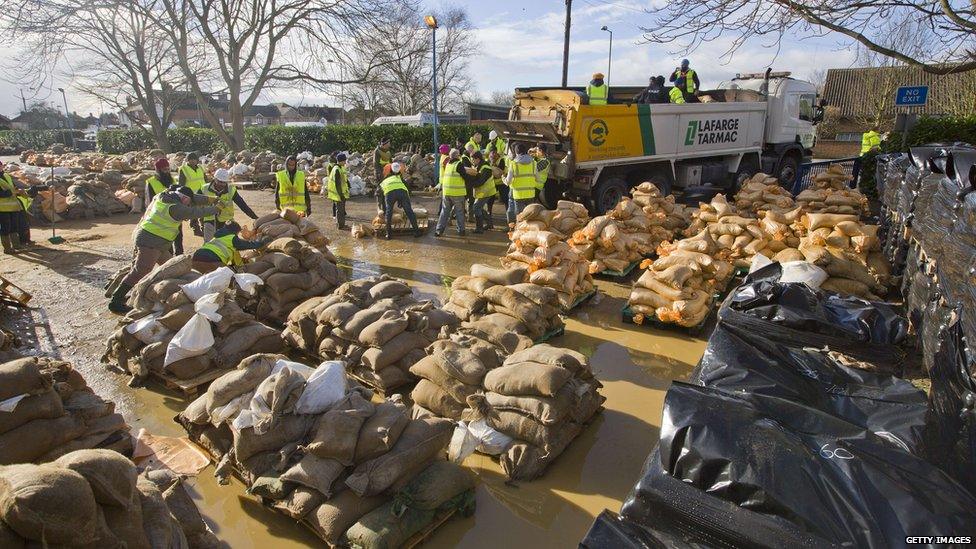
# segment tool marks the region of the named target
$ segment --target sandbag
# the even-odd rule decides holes
[[[43,392],[51,387],[52,381],[49,374],[42,374],[37,357],[27,357],[0,364],[0,401],[23,394],[35,394]]]
[[[370,347],[362,354],[362,363],[375,372],[379,371],[397,362],[413,350],[423,348],[428,344],[428,340],[416,332],[404,331],[386,343],[383,348]]]
[[[475,385],[467,385],[457,380],[440,367],[436,358],[432,356],[427,356],[422,359],[411,366],[408,370],[416,376],[425,379],[430,380],[459,403],[464,403],[469,395],[478,391],[480,387]]]
[[[484,386],[486,390],[504,395],[517,396],[554,396],[573,376],[573,371],[556,365],[539,363],[526,363],[506,361],[505,365],[487,373],[484,380]]]
[[[342,302],[333,304],[326,308],[318,315],[317,320],[319,324],[326,324],[335,327],[343,326],[351,317],[363,309],[350,302],[344,301]]]
[[[462,401],[458,401],[436,384],[427,379],[421,379],[411,393],[411,399],[417,404],[433,412],[438,416],[457,420],[460,419],[463,412],[466,407]]]
[[[280,338],[280,332],[258,322],[250,322],[239,327],[220,341],[216,347],[214,362],[218,368],[231,368],[238,364],[242,359],[253,353],[255,342],[260,341],[265,338]]]
[[[402,402],[387,400],[375,406],[375,410],[372,416],[365,421],[360,430],[354,458],[357,464],[370,460],[386,453],[393,447],[410,421],[410,411]]]
[[[375,300],[401,297],[412,293],[411,289],[404,282],[397,280],[386,280],[374,285],[369,291],[369,295]]]
[[[460,466],[449,461],[436,461],[415,477],[395,495],[394,501],[398,508],[404,506],[424,510],[435,510],[450,499],[459,494],[475,487],[475,483],[472,474]]]
[[[450,440],[453,429],[453,421],[441,418],[426,418],[411,421],[404,430],[394,446],[388,453],[358,465],[346,481],[347,486],[358,495],[367,496],[381,493],[396,483],[404,473],[434,459],[443,452]]]
[[[209,369],[211,365],[211,359],[208,353],[178,360],[163,367],[163,371],[180,379],[190,379],[201,374]]]
[[[123,507],[105,506],[101,508],[107,529],[124,544],[126,549],[147,549],[151,547],[143,525],[142,510],[139,493],[134,487],[128,503]]]
[[[131,501],[132,495],[136,488],[137,474],[136,468],[131,461],[115,451],[98,449],[80,450],[65,455],[55,461],[53,465],[77,472],[89,483],[95,500],[99,505],[120,507],[127,506]]]
[[[345,532],[363,516],[387,501],[388,497],[381,495],[361,497],[351,490],[343,490],[334,497],[320,505],[315,511],[306,517],[307,521],[321,538],[331,545],[338,545]]]
[[[29,463],[37,460],[53,449],[58,447],[84,434],[87,430],[85,424],[76,418],[67,415],[53,419],[37,419],[29,422],[0,435],[0,465],[4,465],[16,463]]]
[[[290,468],[280,477],[282,481],[291,482],[313,489],[323,495],[325,499],[331,498],[333,493],[333,484],[342,474],[345,468],[343,464],[333,459],[321,458],[311,454],[307,454],[300,461]]]
[[[382,347],[392,339],[407,329],[409,322],[408,317],[399,311],[394,310],[390,310],[383,313],[380,318],[367,326],[360,332],[359,337],[360,342],[373,347]]]
[[[153,549],[172,549],[186,546],[186,541],[181,529],[172,517],[159,489],[150,481],[144,478],[139,478],[137,482],[137,489],[142,510],[143,527],[147,537]]]
[[[469,385],[480,386],[487,371],[480,359],[469,349],[462,346],[451,340],[437,340],[427,349],[436,361],[438,366],[455,379]]]
[[[364,423],[375,411],[374,405],[367,400],[357,391],[350,391],[342,400],[337,403],[327,412],[319,417],[312,439],[306,446],[306,451],[320,458],[331,458],[345,465],[353,465],[360,431]],[[327,491],[320,490],[324,495]]]
[[[507,286],[527,281],[528,273],[526,268],[501,269],[495,268],[482,264],[472,264],[470,272],[470,276],[484,278],[497,285]]]
[[[215,409],[225,405],[238,396],[254,390],[266,378],[270,375],[273,367],[277,360],[286,358],[280,355],[266,354],[255,354],[239,362],[236,369],[225,374],[213,381],[207,391],[206,409],[208,414],[212,414]]]
[[[62,416],[64,412],[61,397],[53,390],[48,390],[42,393],[21,399],[13,410],[9,412],[0,412],[0,434],[5,433],[13,429],[36,419],[53,419]]]
[[[0,519],[20,536],[27,539],[55,544],[85,544],[95,540],[98,508],[91,489],[86,479],[76,472],[47,465],[42,466],[23,464],[0,468]]]
[[[577,389],[583,390],[580,383],[573,381],[563,385],[554,396],[510,396],[488,391],[485,395],[487,402],[496,410],[510,411],[530,416],[537,421],[545,425],[552,425],[558,423],[568,416],[582,399],[582,395],[577,393]]]
[[[301,440],[306,435],[311,417],[307,416],[288,415],[283,416],[276,421],[273,429],[261,435],[255,434],[253,426],[243,429],[234,436],[234,449],[238,462],[242,462],[259,453],[269,451],[276,451],[293,442]]]
[[[284,513],[295,520],[302,520],[320,506],[327,498],[322,494],[316,490],[303,486],[299,486],[292,491],[282,500],[273,502],[272,507]]]
[[[506,365],[523,362],[534,362],[542,364],[548,364],[565,368],[575,373],[589,372],[589,365],[586,357],[577,351],[565,348],[560,348],[547,344],[540,344],[512,354],[505,361]]]

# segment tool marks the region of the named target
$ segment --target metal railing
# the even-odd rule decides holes
[[[844,170],[844,172],[852,177],[850,184],[851,188],[856,187],[861,167],[861,157],[852,157],[848,158],[836,159],[804,163],[800,165],[797,174],[797,176],[792,189],[792,193],[794,197],[812,186],[813,178],[817,175],[826,172],[829,167],[836,164],[840,165]]]

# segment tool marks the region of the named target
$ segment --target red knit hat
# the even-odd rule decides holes
[[[170,165],[167,158],[163,157],[158,159],[157,159],[154,165],[156,170],[168,169]]]

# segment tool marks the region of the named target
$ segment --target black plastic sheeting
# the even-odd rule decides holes
[[[969,353],[960,322],[951,319],[939,334],[939,345],[930,375],[932,385],[929,397],[933,416],[931,427],[930,451],[931,459],[972,491],[976,493],[976,383],[972,375],[974,361]]]

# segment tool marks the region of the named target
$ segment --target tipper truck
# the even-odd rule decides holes
[[[511,143],[545,144],[552,166],[542,199],[549,205],[563,195],[588,205],[593,212],[602,213],[610,209],[634,186],[647,180],[655,183],[665,195],[678,188],[717,187],[723,192],[735,192],[741,183],[759,171],[774,174],[786,188],[791,188],[800,164],[810,157],[814,141],[814,126],[823,118],[824,101],[818,102],[815,84],[791,78],[789,72],[767,72],[756,74],[741,74],[716,90],[700,91],[700,103],[670,104],[635,104],[630,101],[642,88],[611,88],[610,105],[589,105],[581,88],[520,88],[515,90],[515,103],[507,120],[491,120],[492,127]]]

